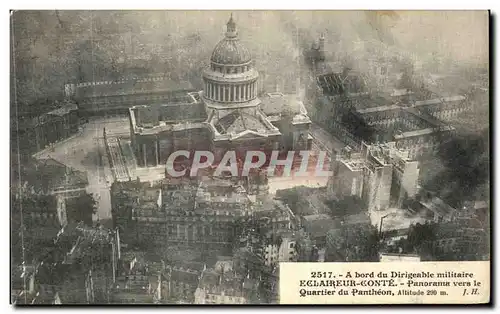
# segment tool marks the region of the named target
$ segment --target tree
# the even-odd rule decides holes
[[[398,83],[398,88],[401,89],[411,90],[414,89],[414,67],[411,61],[406,59],[403,63],[402,75]]]
[[[427,223],[423,224],[417,223],[411,226],[408,235],[408,237],[405,243],[403,243],[403,252],[408,253],[412,253],[427,257],[432,257],[433,255],[432,243],[436,238],[436,234],[438,225],[433,223]]]
[[[376,228],[370,224],[360,224],[352,225],[344,224],[339,228],[331,230],[327,233],[327,244],[325,261],[330,262],[377,262],[379,259],[378,251],[379,247],[379,237]]]
[[[67,205],[66,203],[68,221],[73,222],[82,222],[88,225],[92,225],[92,215],[97,212],[97,203],[92,194],[84,193],[73,199],[67,200]]]
[[[470,133],[457,134],[443,141],[439,146],[437,155],[440,166],[436,173],[422,174],[423,181],[422,185],[424,189],[436,192],[441,199],[455,208],[461,208],[464,201],[474,199],[476,193],[489,188],[490,159],[489,156],[489,130],[485,129],[484,131],[478,134]]]
[[[347,215],[357,214],[362,212],[362,211],[366,210],[366,206],[363,200],[359,196],[354,195],[344,197],[340,200],[330,200],[326,202],[330,209],[330,213],[332,217],[341,217]]]

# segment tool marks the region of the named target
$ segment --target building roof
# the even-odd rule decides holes
[[[355,224],[371,224],[371,222],[370,218],[368,214],[364,212],[361,213],[352,215],[350,215],[344,216],[343,223],[346,224],[350,225]]]
[[[201,279],[199,283],[199,287],[203,288],[206,287],[218,285],[220,278],[220,274],[211,269],[203,272]]]
[[[205,277],[205,273],[200,283],[199,287],[205,289],[206,293],[221,295],[223,292],[225,296],[245,297],[245,294],[243,290],[244,280],[230,275],[231,274],[219,274],[212,271],[209,276]],[[248,282],[247,285],[251,285]]]
[[[308,232],[313,238],[318,237],[326,236],[327,232],[333,229],[340,227],[340,220],[335,220],[328,215],[324,214],[319,214],[317,215],[313,215],[303,216],[304,221],[303,222],[303,226],[306,232]]]
[[[301,102],[298,100],[296,95],[285,95],[281,93],[278,92],[274,93],[269,93],[263,97],[261,97],[261,108],[264,113],[269,116],[275,115],[279,115],[287,111],[293,114],[297,114],[301,113]]]
[[[71,112],[78,109],[78,107],[76,104],[72,103],[66,103],[65,105],[61,107],[51,111],[47,113],[48,115],[63,116]]]
[[[456,96],[445,97],[441,98],[432,99],[421,101],[416,101],[414,105],[417,106],[429,105],[443,103],[443,102],[447,102],[460,101],[465,100],[465,96],[460,95],[456,95]]]
[[[241,137],[249,136],[254,137],[276,135],[280,134],[278,129],[271,124],[260,111],[254,112],[242,108],[232,110],[227,114],[221,117],[216,114],[212,114],[209,122],[215,134],[217,139],[221,140],[226,139],[237,139]]]
[[[193,86],[188,82],[184,81],[180,82],[174,81],[162,76],[153,77],[136,79],[132,79],[113,81],[93,82],[77,84],[77,92],[76,94],[78,98],[89,98],[113,96],[121,96],[138,94],[155,93],[164,92],[168,93],[184,91],[194,91]]]
[[[214,124],[214,126],[220,134],[238,134],[247,130],[258,132],[259,131],[268,129],[267,125],[266,125],[257,117],[244,112],[240,110],[236,110],[216,121]]]
[[[394,139],[399,140],[397,139],[402,139],[427,135],[436,133],[440,131],[449,131],[453,130],[453,127],[449,126],[444,126],[446,127],[438,128],[439,129],[433,128],[428,128],[411,131],[401,133],[403,134],[398,134],[394,135]]]
[[[171,280],[174,281],[182,282],[197,286],[198,284],[200,273],[197,271],[188,269],[180,268],[174,267],[176,268],[172,268],[170,275]]]
[[[171,130],[187,128],[196,128],[201,127],[199,123],[207,119],[207,113],[203,102],[184,103],[178,103],[166,104],[155,106],[155,110],[147,110],[152,106],[137,106],[130,108],[129,112],[135,132],[146,134],[152,133],[153,134],[166,130]]]
[[[394,89],[390,96],[394,97],[403,96],[413,94],[413,92],[411,90],[407,89]]]
[[[50,182],[44,182],[47,188],[51,189],[68,187],[80,186],[84,186],[88,185],[87,173],[67,166],[64,164],[54,159],[49,157],[49,158],[38,159],[35,166],[39,172],[44,172],[50,175]]]
[[[46,113],[40,115],[33,118],[26,118],[28,119],[20,118],[20,121],[24,122],[19,124],[21,128],[30,128],[43,125],[49,123],[53,122],[56,117],[62,117],[78,109],[77,104],[67,102],[58,108]]]
[[[387,253],[384,253],[380,254],[380,262],[420,262],[421,260],[420,256],[419,255],[411,254],[397,254]]]
[[[201,262],[189,261],[181,261],[183,262],[178,261],[173,263],[174,267],[181,269],[187,269],[197,271],[201,273],[205,268],[205,264]]]
[[[160,106],[160,120],[168,122],[179,122],[191,120],[202,121],[207,118],[207,113],[203,102],[196,102],[194,103],[187,103],[172,104],[164,105]]]
[[[420,201],[421,206],[422,205],[433,212],[442,216],[447,216],[453,213],[453,212],[457,210],[444,202],[444,201],[437,197],[433,197],[432,199],[423,201]]]
[[[423,112],[420,111],[413,107],[403,109],[407,112],[411,114],[416,118],[418,118],[425,121],[429,126],[430,127],[435,127],[447,125],[444,122],[438,119],[427,113]]]
[[[377,112],[392,110],[398,110],[402,108],[398,105],[394,104],[392,105],[386,105],[374,107],[365,108],[357,110],[358,113],[363,114]]]

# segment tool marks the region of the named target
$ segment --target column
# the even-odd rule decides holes
[[[226,87],[224,84],[222,87],[222,98],[221,96],[222,101],[225,101],[226,99],[226,91],[225,93],[226,89]]]
[[[156,161],[156,165],[159,165],[160,164],[159,159],[159,151],[158,138],[156,138],[155,141],[155,149]]]
[[[186,223],[185,228],[185,240],[189,240],[189,227]]]
[[[243,97],[242,96],[242,92],[243,88],[242,90],[242,85],[240,85],[238,86],[239,90],[239,94],[238,92],[239,98],[238,100],[241,101]]]
[[[35,127],[34,130],[35,134],[35,138],[37,150],[40,150],[41,149],[39,135],[39,128]]]
[[[177,228],[176,233],[177,231],[176,235],[177,233],[177,238],[181,237],[180,236],[180,226],[178,223],[176,226]]]
[[[144,144],[146,143],[142,144],[143,151],[143,155],[144,167],[147,167],[147,157],[146,144]]]
[[[243,93],[244,97],[243,97],[246,102],[247,98],[247,84],[244,84],[243,87]]]

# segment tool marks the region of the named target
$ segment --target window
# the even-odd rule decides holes
[[[294,244],[296,244],[292,242],[289,244],[289,248],[292,249],[294,248]]]

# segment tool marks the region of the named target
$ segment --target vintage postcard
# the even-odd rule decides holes
[[[11,303],[16,305],[75,304],[480,304],[490,303],[490,162],[489,11],[182,11],[178,10],[118,11],[12,10],[10,15],[11,245]]]

